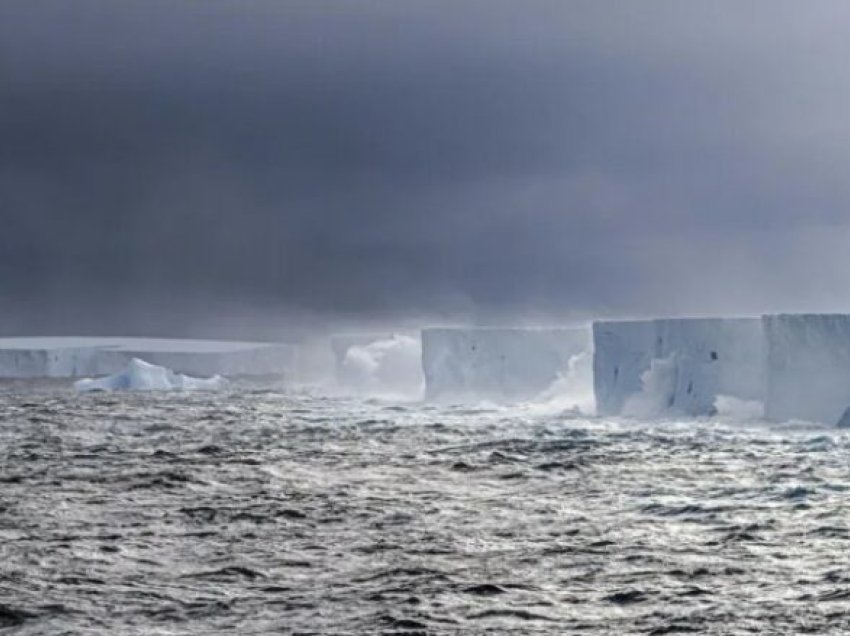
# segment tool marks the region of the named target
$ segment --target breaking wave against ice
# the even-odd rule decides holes
[[[422,355],[421,343],[419,339],[407,335],[395,334],[390,337],[378,339],[361,345],[356,344],[348,348],[341,363],[341,373],[345,387],[360,393],[388,398],[417,399],[421,397],[424,389],[421,361]]]
[[[646,419],[656,417],[664,413],[670,408],[674,394],[676,382],[676,364],[674,356],[663,358],[656,358],[651,360],[649,368],[640,375],[642,390],[627,398],[623,407],[623,414],[627,416]]]
[[[528,408],[538,412],[565,410],[572,410],[579,414],[590,415],[595,414],[595,399],[593,387],[593,358],[591,352],[583,352],[570,357],[566,371],[558,375],[556,380],[532,402],[527,404]]]
[[[717,417],[733,421],[759,421],[764,419],[764,403],[754,400],[745,400],[732,396],[718,395],[715,399],[714,405]]]

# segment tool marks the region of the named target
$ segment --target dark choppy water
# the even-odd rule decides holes
[[[782,430],[712,422],[644,425],[579,418],[530,410],[445,410],[248,391],[230,395],[75,395],[57,392],[0,395],[0,634],[506,633],[542,634],[839,633],[850,630],[850,517],[848,511],[850,436],[835,431],[787,427]]]

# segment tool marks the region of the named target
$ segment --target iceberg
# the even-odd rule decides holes
[[[850,422],[850,315],[828,314],[781,314],[763,316],[767,353],[765,412],[766,419],[777,421],[802,420],[847,426]]]
[[[543,394],[561,378],[570,372],[570,361],[590,349],[590,337],[587,329],[581,328],[534,329],[530,328],[429,328],[422,331],[422,363],[426,386],[426,398],[430,400],[455,400],[484,399],[502,402],[529,400]]]
[[[694,416],[715,414],[718,395],[749,401],[763,401],[765,379],[763,327],[760,318],[682,318],[638,321],[598,321],[593,324],[594,358],[594,389],[598,414],[604,415],[625,415],[649,417],[665,414]]]
[[[176,373],[170,369],[148,363],[135,357],[129,363],[125,369],[120,373],[97,379],[84,378],[74,383],[74,388],[79,392],[124,390],[129,391],[161,391],[184,390],[218,390],[226,386],[226,380],[220,376],[215,376],[208,378],[198,378]]]
[[[32,337],[28,338],[0,338],[0,378],[75,377],[118,373],[135,357],[191,375],[278,375],[288,373],[293,365],[294,346],[287,344],[175,339],[141,338]]]

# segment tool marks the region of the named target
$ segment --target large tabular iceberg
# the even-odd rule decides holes
[[[289,371],[293,361],[294,348],[287,344],[171,339],[135,338],[108,338],[41,337],[37,338],[0,338],[0,377],[24,378],[43,377],[73,377],[118,373],[134,358],[142,358],[154,364],[166,366],[182,373],[197,375],[279,375]]]
[[[85,378],[75,382],[74,387],[79,392],[124,390],[139,391],[202,390],[217,390],[223,388],[227,383],[221,376],[214,376],[210,378],[197,378],[177,373],[164,367],[151,364],[139,359],[132,359],[122,372],[106,377],[94,379]]]
[[[664,414],[703,415],[715,412],[717,397],[728,396],[742,400],[763,400],[764,381],[764,340],[761,320],[756,318],[692,318],[688,319],[662,319],[642,321],[604,321],[594,323],[594,388],[598,413],[604,415],[622,414],[646,417]]]
[[[514,401],[532,399],[543,393],[564,374],[570,370],[570,361],[590,348],[588,329],[464,328],[431,328],[422,330],[422,363],[425,376],[427,399],[440,400],[486,399],[498,401]]]
[[[843,417],[850,404],[850,315],[802,314],[798,315],[772,315],[763,317],[767,347],[767,372],[765,414],[768,419],[775,420],[801,419],[831,424],[848,423]]]

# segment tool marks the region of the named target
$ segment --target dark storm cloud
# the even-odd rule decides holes
[[[6,331],[42,330],[231,331],[269,320],[427,316],[479,320],[659,312],[757,311],[788,307],[850,308],[842,298],[850,279],[841,245],[847,231],[850,81],[846,32],[850,11],[843,2],[315,2],[29,2],[5,2],[0,9],[0,282]]]

